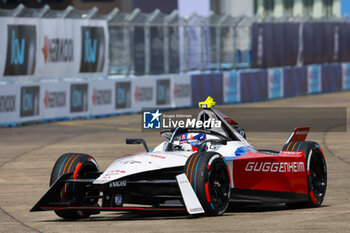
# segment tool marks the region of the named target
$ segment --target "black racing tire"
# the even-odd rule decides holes
[[[195,153],[189,157],[185,165],[184,170],[201,204],[204,209],[206,215],[211,216],[222,215],[226,210],[229,204],[230,192],[230,176],[228,167],[223,157],[219,154],[215,152],[199,152]]]
[[[320,147],[316,142],[306,141],[300,142],[290,142],[283,147],[282,151],[304,151],[307,176],[308,194],[308,200],[305,202],[300,202],[286,203],[287,207],[291,208],[314,207],[319,207],[322,203],[324,199],[326,193],[327,183],[327,168],[326,164],[325,157]]]
[[[52,170],[50,181],[50,187],[58,179],[65,174],[71,173],[71,178],[88,178],[86,174],[88,172],[98,172],[99,170],[98,166],[95,160],[92,156],[86,154],[72,153],[64,154],[58,158]],[[59,195],[58,199],[62,201],[69,201],[73,199],[78,200],[82,200],[86,192],[84,184],[76,184],[66,183],[58,195]],[[74,220],[84,218],[88,218],[91,214],[88,212],[73,210],[55,210],[56,215],[62,218],[67,219]],[[97,199],[95,200],[91,200],[85,204],[92,205],[97,204]],[[72,177],[75,175],[77,177]]]

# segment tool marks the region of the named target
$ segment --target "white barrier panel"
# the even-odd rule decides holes
[[[41,110],[43,114],[43,119],[52,119],[57,118],[66,117],[70,115],[69,104],[69,97],[70,95],[69,90],[70,84],[66,82],[56,82],[52,83],[41,83],[41,95],[40,93],[41,101]]]
[[[0,30],[1,33],[0,38],[0,76],[10,77],[17,76],[28,76],[32,77],[36,76],[35,67],[38,46],[37,43],[37,29],[38,19],[28,18],[5,17],[1,17]]]
[[[191,92],[191,77],[188,75],[177,75],[171,77],[171,97],[172,95],[171,102],[171,107],[189,107],[191,104],[192,99]]]
[[[105,20],[68,19],[39,19],[39,25],[37,59],[37,73],[39,77],[51,78],[70,77],[80,77],[93,74],[94,76],[107,75],[108,44],[109,40],[107,24]]]
[[[132,81],[132,109],[135,111],[139,111],[143,108],[152,108],[156,106],[156,79],[153,77],[140,77],[131,79]]]
[[[106,114],[110,114],[116,112],[115,107],[114,109],[115,90],[114,92],[115,86],[115,80],[94,80],[89,82],[89,92],[90,114],[95,115]]]
[[[14,76],[19,77],[23,76],[37,78],[51,78],[97,76],[107,75],[108,71],[108,61],[109,53],[108,49],[109,39],[107,20],[71,19],[43,19],[7,17],[1,17],[0,31],[3,33],[0,36],[0,51],[5,51],[0,53],[0,75],[8,78]]]
[[[9,84],[5,85],[0,85],[0,124],[5,123],[18,122],[20,118],[19,117],[20,100],[19,95],[19,91],[20,89],[18,84]]]
[[[80,49],[81,45],[80,34],[80,25],[77,25],[77,19],[41,19],[39,23],[37,62],[37,72],[38,76],[48,78],[56,78],[69,77],[79,74],[80,56]]]

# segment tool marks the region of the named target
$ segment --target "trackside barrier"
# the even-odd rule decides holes
[[[147,76],[128,78],[120,78],[112,76],[74,80],[50,80],[34,81],[26,83],[14,83],[0,84],[0,125],[4,127],[18,125],[26,122],[68,120],[80,117],[86,118],[117,115],[118,114],[139,112],[143,108],[180,108],[193,106],[199,101],[210,95],[220,104],[237,103],[289,97],[293,96],[346,90],[350,90],[350,63],[313,65],[302,67],[292,67],[221,72],[174,75]]]

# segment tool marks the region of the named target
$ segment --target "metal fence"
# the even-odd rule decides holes
[[[147,14],[136,9],[130,14],[117,12],[109,18],[110,48],[110,74],[136,75],[186,72],[196,70],[212,70],[231,69],[239,67],[248,67],[251,60],[250,56],[251,46],[250,40],[251,28],[254,19],[246,17],[232,17],[228,15],[219,16],[214,14],[204,17],[194,14],[185,19],[179,16],[176,10],[168,15],[164,14],[157,10]]]
[[[148,13],[144,13],[137,9],[130,13],[121,12],[116,8],[106,15],[99,15],[96,6],[88,11],[79,11],[71,7],[61,11],[52,10],[47,5],[40,9],[25,8],[22,4],[15,9],[11,10],[0,9],[0,16],[42,18],[77,18],[100,19],[108,21],[110,43],[109,48],[109,75],[139,75],[173,73],[185,72],[197,70],[216,70],[248,67],[251,61],[251,27],[255,19],[246,17],[234,17],[227,15],[220,16],[212,14],[206,17],[193,14],[187,18],[180,17],[176,9],[170,14],[164,14],[158,10]]]
[[[248,68],[252,62],[252,25],[257,22],[307,22],[316,20],[309,18],[292,18],[284,17],[276,19],[271,17],[263,18],[242,16],[238,17],[233,17],[229,15],[220,15],[211,14],[205,17],[194,14],[186,18],[180,17],[176,9],[168,15],[156,10],[150,13],[144,13],[137,9],[130,13],[121,12],[116,8],[106,15],[99,15],[96,6],[88,11],[79,11],[71,7],[61,11],[51,10],[48,5],[40,9],[32,9],[19,5],[16,9],[10,10],[0,9],[0,16],[44,18],[82,18],[107,20],[109,32],[109,75],[141,75],[174,73],[195,71],[218,70]],[[350,22],[348,18],[322,18],[317,20],[329,22],[338,21]]]

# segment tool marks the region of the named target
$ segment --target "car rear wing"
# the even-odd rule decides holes
[[[286,144],[293,141],[305,141],[306,138],[309,132],[310,128],[311,127],[307,126],[305,127],[296,127],[291,135],[287,141]]]

